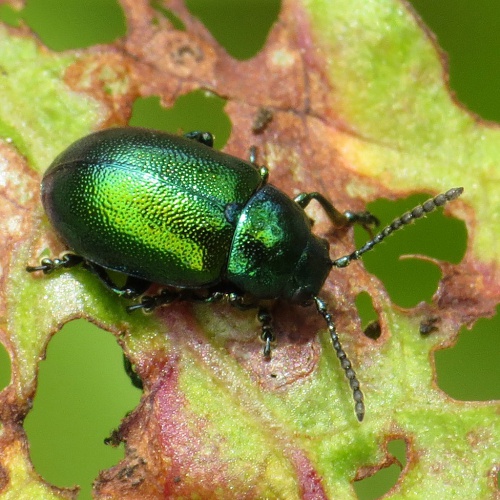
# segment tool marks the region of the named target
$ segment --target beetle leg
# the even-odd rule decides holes
[[[305,208],[314,198],[321,206],[334,226],[339,227],[346,227],[358,224],[370,232],[370,227],[379,225],[379,220],[369,212],[357,212],[347,211],[343,213],[339,212],[324,196],[317,192],[313,192],[309,193],[301,193],[293,199],[301,208]]]
[[[358,420],[362,422],[365,412],[365,408],[363,400],[363,394],[360,388],[360,384],[352,365],[341,345],[331,313],[327,311],[325,302],[318,297],[313,297],[318,312],[326,321],[332,342],[333,347],[344,371],[353,392],[353,398],[355,402],[355,410]]]
[[[240,310],[246,310],[258,307],[258,302],[254,301],[254,302],[245,303],[242,295],[234,292],[228,294],[228,299],[231,306],[235,307]]]
[[[254,166],[258,167],[257,162],[257,148],[255,145],[251,145],[249,149],[249,160]]]
[[[81,263],[84,259],[80,256],[75,254],[69,253],[64,253],[58,258],[42,258],[39,266],[26,266],[26,271],[31,273],[32,272],[42,271],[45,274],[49,274],[56,270],[60,268],[69,268],[77,265]]]
[[[191,302],[212,303],[220,301],[225,295],[224,293],[217,291],[213,291],[205,296],[199,295],[188,290],[182,290],[162,289],[157,295],[144,295],[139,303],[127,307],[127,312],[131,312],[138,309],[143,309],[147,312],[150,312],[163,305],[169,304],[177,300]]]
[[[181,298],[182,296],[181,292],[175,290],[167,289],[162,289],[158,294],[152,295],[145,295],[141,297],[141,301],[138,303],[127,307],[126,309],[129,313],[142,308],[145,312],[151,312],[155,309],[163,305],[169,304]]]
[[[107,271],[103,267],[88,261],[84,261],[83,266],[97,276],[106,287],[118,295],[128,299],[136,297],[144,293],[148,289],[151,284],[151,282],[132,276],[127,276],[124,286],[117,285],[110,277]]]
[[[265,166],[261,166],[259,170],[259,173],[261,177],[262,185],[264,185],[267,183],[269,175],[269,171],[267,167]]]
[[[378,234],[366,243],[359,249],[349,254],[336,259],[331,262],[332,266],[340,268],[346,267],[354,260],[358,260],[365,253],[371,250],[374,246],[382,241],[395,231],[409,224],[415,220],[424,216],[428,213],[443,205],[459,197],[463,191],[463,187],[453,188],[428,200],[422,204],[417,206],[412,210],[395,219],[392,223],[383,228]]]
[[[265,166],[259,166],[257,163],[257,148],[255,145],[251,145],[249,149],[249,160],[259,171],[259,173],[261,177],[261,181],[262,183],[261,187],[267,183],[269,175],[269,171],[267,167]]]
[[[192,131],[185,134],[184,133],[184,137],[201,143],[207,146],[212,148],[214,143],[214,136],[209,132],[196,131]]]
[[[225,293],[218,291],[212,291],[205,295],[200,295],[194,292],[184,292],[179,298],[183,300],[191,302],[204,303],[213,303],[221,301],[225,297]]]
[[[246,303],[243,300],[243,296],[236,293],[229,293],[228,295],[229,303],[240,310],[246,310],[258,307],[258,312],[257,317],[261,325],[261,333],[260,338],[265,343],[263,353],[265,357],[269,358],[271,354],[271,344],[275,342],[276,339],[271,325],[272,321],[272,317],[268,309],[264,307],[259,307],[257,301]]]
[[[268,358],[270,357],[271,353],[271,344],[275,342],[276,338],[273,331],[271,323],[272,323],[272,317],[268,309],[260,306],[258,313],[258,319],[261,324],[262,331],[261,334],[261,340],[265,343],[263,351],[263,355]]]

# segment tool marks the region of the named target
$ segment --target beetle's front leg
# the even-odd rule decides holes
[[[369,212],[357,212],[347,211],[343,213],[339,212],[324,196],[317,192],[312,192],[310,193],[301,193],[293,199],[297,204],[303,208],[307,207],[311,200],[316,200],[321,206],[334,226],[339,227],[347,227],[355,224],[359,224],[369,232],[371,227],[379,225],[379,220]]]
[[[343,268],[348,266],[352,261],[360,259],[361,256],[372,249],[372,248],[394,232],[413,222],[415,220],[420,218],[451,201],[459,197],[463,191],[462,187],[453,188],[430,199],[395,219],[375,236],[361,247],[350,254],[343,256],[332,261],[333,267]]]

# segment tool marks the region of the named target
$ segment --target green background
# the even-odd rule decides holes
[[[68,324],[50,341],[46,360],[40,365],[39,386],[33,409],[25,421],[34,465],[42,477],[59,486],[82,485],[81,499],[90,498],[91,483],[100,470],[114,465],[123,455],[123,447],[116,449],[104,445],[103,440],[119,423],[122,417],[138,403],[141,392],[133,388],[123,369],[121,351],[113,336],[81,320]],[[500,121],[499,79],[500,75],[500,2],[496,0],[415,0],[411,3],[438,37],[440,45],[449,54],[450,84],[460,101],[483,118]],[[430,300],[440,275],[431,263],[412,260],[397,261],[400,254],[418,253],[459,263],[465,249],[466,235],[463,223],[435,214],[397,235],[364,259],[367,268],[383,280],[394,302],[403,306],[412,306],[422,300]],[[124,16],[115,0],[31,0],[19,14],[6,5],[0,6],[0,19],[9,24],[27,23],[50,49],[59,51],[109,42],[125,33]],[[462,330],[457,347],[436,353],[439,386],[458,400],[478,400],[500,398],[500,374],[497,351],[500,317],[497,313],[496,318],[479,320],[472,331]],[[200,17],[213,34],[232,56],[241,59],[252,57],[262,46],[281,5],[275,0],[254,0],[250,2],[189,0],[187,4],[192,13]],[[230,132],[230,123],[223,111],[224,100],[198,92],[178,100],[172,110],[160,110],[157,97],[136,101],[131,124],[165,129],[170,131],[204,129],[215,132],[218,147],[222,147]],[[399,468],[392,466],[355,486],[361,499],[378,498],[398,480]],[[425,195],[395,202],[380,200],[367,207],[385,222],[421,201]],[[7,385],[10,377],[8,357],[0,344],[0,389]],[[356,302],[365,324],[372,319],[369,300],[362,296]],[[155,0],[150,3],[179,29],[183,28],[182,22]],[[394,441],[389,448],[404,464],[404,444]],[[360,231],[356,236],[358,246],[365,237]]]

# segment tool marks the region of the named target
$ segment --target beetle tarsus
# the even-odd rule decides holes
[[[177,300],[182,296],[180,292],[167,289],[162,289],[158,294],[154,295],[145,295],[141,297],[141,301],[139,303],[126,307],[127,312],[131,313],[136,310],[141,309],[148,313],[163,305],[169,304]]]
[[[271,343],[273,339],[272,333],[268,332],[266,332],[262,334],[262,339],[265,343],[265,345],[263,351],[263,355],[266,359],[271,357]]]
[[[272,321],[272,317],[267,308],[260,307],[258,313],[258,319],[261,324],[261,339],[264,343],[263,356],[270,359],[271,353],[271,344],[275,342],[276,340],[272,327],[271,323]]]
[[[142,301],[142,299],[140,303],[129,306],[126,307],[126,311],[129,313],[131,313],[137,310],[142,309],[146,310],[146,303],[145,305]]]
[[[312,297],[315,303],[319,314],[324,318],[327,324],[333,347],[348,380],[353,393],[353,398],[355,402],[355,410],[357,418],[360,422],[363,420],[365,412],[365,408],[363,400],[363,394],[360,388],[360,384],[352,365],[341,345],[332,316],[327,310],[325,302],[318,297]]]
[[[31,273],[41,271],[45,274],[49,274],[56,270],[60,268],[68,268],[73,267],[79,264],[83,261],[82,257],[75,254],[69,253],[64,253],[58,258],[50,259],[52,258],[42,258],[39,266],[26,266],[26,271]]]
[[[372,227],[376,227],[380,225],[379,219],[368,211],[358,212],[347,211],[343,214],[348,220],[350,225],[357,224],[361,226],[373,237]]]
[[[349,254],[334,260],[331,263],[333,267],[343,268],[348,266],[352,261],[360,259],[363,254],[369,251],[376,245],[385,239],[389,235],[407,225],[433,211],[437,208],[459,197],[463,191],[462,187],[453,188],[428,200],[397,218],[393,222],[382,229],[379,233],[360,248]]]

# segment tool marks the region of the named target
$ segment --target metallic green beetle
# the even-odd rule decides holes
[[[255,158],[245,161],[214,150],[211,133],[194,132],[181,137],[147,129],[131,128],[116,128],[98,132],[78,140],[56,158],[45,174],[42,183],[42,202],[51,224],[70,251],[55,259],[44,258],[39,266],[28,266],[27,270],[49,273],[58,268],[81,264],[94,273],[114,292],[127,298],[142,296],[140,302],[128,307],[129,311],[140,308],[148,310],[176,300],[213,302],[226,298],[238,308],[258,307],[265,356],[269,356],[275,339],[271,325],[271,315],[260,302],[267,299],[282,299],[303,305],[314,304],[327,323],[334,347],[352,388],[357,417],[361,422],[365,411],[362,393],[355,373],[339,341],[332,316],[318,295],[332,267],[345,267],[395,230],[460,195],[462,188],[453,189],[432,199],[396,220],[360,249],[336,260],[330,259],[328,242],[312,233],[312,222],[303,210],[311,200],[318,200],[335,227],[358,223],[366,227],[379,223],[371,213],[338,212],[320,193],[302,193],[292,200],[275,187],[267,183],[268,171],[255,165]],[[128,279],[123,287],[117,286],[108,275],[107,269],[124,273]],[[167,287],[156,295],[143,295],[153,282]]]

